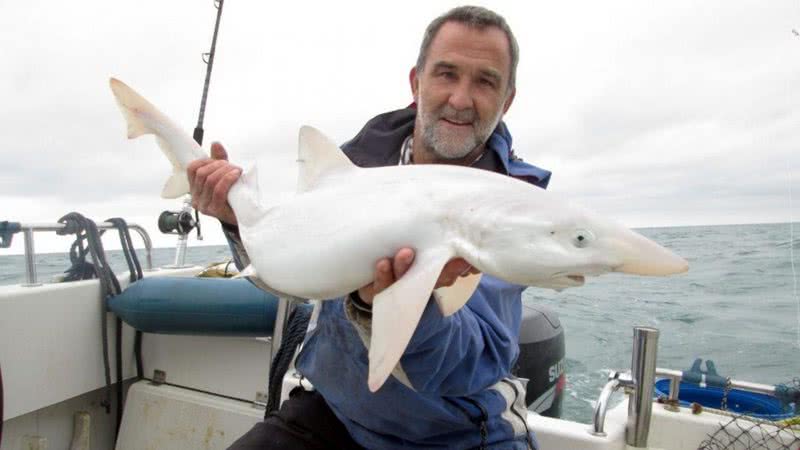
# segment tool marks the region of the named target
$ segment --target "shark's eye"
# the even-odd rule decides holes
[[[593,234],[589,230],[581,229],[576,229],[573,233],[572,241],[575,246],[579,248],[583,248],[589,245],[595,238]]]

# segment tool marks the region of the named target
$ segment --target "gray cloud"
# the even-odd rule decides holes
[[[800,40],[790,33],[800,22],[795,1],[772,2],[673,2],[658,4],[635,2],[570,2],[554,4],[491,3],[514,27],[522,48],[517,98],[506,118],[514,135],[517,152],[528,160],[555,171],[551,189],[634,225],[779,221],[795,216],[787,204],[800,190],[799,159]],[[0,202],[15,205],[14,215],[27,219],[49,217],[56,206],[84,207],[101,215],[122,205],[140,218],[152,213],[146,204],[169,205],[156,198],[170,169],[150,137],[129,142],[124,136],[124,125],[106,85],[109,76],[120,76],[188,130],[194,128],[204,72],[199,55],[208,48],[215,12],[210,4],[152,1],[123,3],[86,2],[74,4],[32,1],[5,8],[0,32],[0,55],[5,67],[0,73],[0,161]],[[292,187],[297,128],[305,123],[317,126],[340,143],[351,137],[373,115],[411,102],[407,79],[425,23],[452,5],[448,2],[418,2],[387,22],[383,5],[352,3],[271,6],[232,2],[225,5],[206,119],[206,141],[222,140],[235,162],[247,167],[258,159],[267,190]]]

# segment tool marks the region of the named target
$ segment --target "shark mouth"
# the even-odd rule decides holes
[[[565,277],[573,281],[579,285],[583,285],[585,282],[585,277],[582,275],[568,275]]]
[[[569,288],[582,286],[585,282],[585,275],[580,274],[560,272],[552,275],[549,281],[541,284],[538,286],[554,289],[558,291]]]

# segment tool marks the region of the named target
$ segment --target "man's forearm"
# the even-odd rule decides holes
[[[509,373],[511,367],[518,354],[518,345],[508,325],[498,319],[505,313],[498,313],[488,305],[488,300],[481,296],[476,302],[478,312],[467,306],[448,317],[441,316],[435,301],[429,301],[411,340],[393,375],[402,383],[415,390],[422,392],[432,392],[447,396],[463,396],[472,394],[494,384]],[[363,307],[352,294],[344,297],[344,306],[346,315],[359,334],[364,344],[368,349],[371,338],[371,311]],[[517,296],[510,299],[496,298],[500,309],[519,307],[520,300]]]
[[[450,316],[443,318],[435,302],[429,302],[401,362],[407,376],[416,390],[423,392],[430,392],[445,396],[467,396],[482,390],[508,375],[511,367],[518,354],[518,344],[507,324],[501,322],[486,304],[488,300],[477,294],[479,298],[471,300],[476,309],[466,306]]]

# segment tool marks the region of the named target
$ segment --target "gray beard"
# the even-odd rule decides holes
[[[455,160],[464,158],[488,140],[500,119],[501,113],[492,121],[488,121],[484,124],[476,115],[474,111],[465,115],[471,116],[473,129],[471,134],[465,139],[459,139],[448,135],[438,123],[438,119],[466,116],[462,113],[448,111],[448,106],[443,107],[440,111],[428,111],[424,104],[418,102],[418,119],[422,128],[421,138],[423,146],[439,158],[446,160]]]

